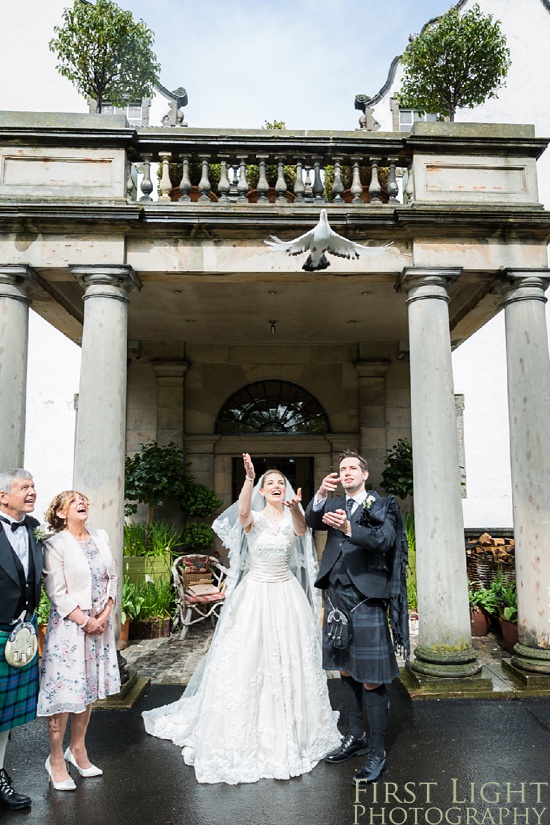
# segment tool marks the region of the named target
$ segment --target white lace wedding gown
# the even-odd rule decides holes
[[[234,592],[229,615],[222,614],[197,692],[175,703],[143,713],[147,732],[181,746],[185,764],[194,765],[197,781],[205,783],[225,782],[231,784],[254,782],[262,778],[286,779],[308,772],[331,750],[339,746],[341,738],[336,725],[338,714],[331,709],[325,675],[321,666],[320,631],[305,593],[289,568],[289,556],[294,536],[290,517],[273,525],[262,512],[253,512],[254,523],[248,535],[251,568]]]

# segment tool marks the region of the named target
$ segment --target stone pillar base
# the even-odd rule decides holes
[[[413,663],[408,663],[404,669],[399,672],[402,685],[411,698],[454,698],[458,697],[483,698],[493,695],[493,683],[491,678],[484,675],[473,675],[465,677],[452,678],[448,674],[444,677],[440,677],[419,673],[415,668]]]
[[[509,676],[511,676],[513,681],[517,683],[526,694],[540,696],[550,696],[550,675],[546,675],[542,673],[529,672],[521,668],[517,667],[514,661],[516,657],[514,657],[510,660],[506,659],[502,659],[502,670]]]
[[[519,642],[514,647],[514,655],[511,661],[513,666],[518,669],[543,676],[550,677],[550,649],[534,648],[530,647]]]
[[[475,676],[481,672],[482,666],[478,660],[477,653],[471,645],[457,650],[443,647],[434,649],[419,645],[415,650],[415,659],[410,665],[411,669],[417,673],[427,676],[442,678],[463,678]]]

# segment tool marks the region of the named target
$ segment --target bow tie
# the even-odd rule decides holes
[[[6,518],[0,516],[0,520],[5,523],[10,525],[13,533],[20,527],[26,527],[28,523],[27,515],[24,517],[22,521],[18,522],[13,521],[11,522]]]

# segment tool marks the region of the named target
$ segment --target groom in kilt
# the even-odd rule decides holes
[[[39,603],[42,571],[42,545],[35,538],[33,530],[40,523],[29,514],[35,509],[36,493],[32,476],[26,470],[20,468],[0,473],[0,808],[18,810],[30,807],[32,799],[13,790],[11,779],[4,767],[6,749],[11,729],[35,719],[38,690],[38,655],[23,667],[12,667],[6,661],[4,651],[10,633],[21,614],[36,625],[35,611]]]
[[[386,685],[399,675],[395,651],[409,655],[408,620],[406,585],[407,546],[401,514],[393,495],[386,498],[364,488],[369,474],[366,460],[355,451],[346,450],[340,455],[339,472],[326,475],[306,512],[306,520],[311,529],[327,531],[327,540],[316,583],[325,592],[323,634],[323,669],[340,671],[344,701],[347,711],[349,729],[339,748],[324,757],[328,763],[340,763],[356,755],[367,754],[366,762],[354,776],[353,781],[375,782],[388,767],[384,745],[388,720],[389,703]],[[343,614],[351,629],[350,638],[334,638],[334,610]],[[328,499],[339,483],[346,494]],[[365,734],[364,711],[368,722],[369,736]]]

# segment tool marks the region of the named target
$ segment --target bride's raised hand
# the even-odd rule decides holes
[[[255,470],[250,455],[247,453],[243,453],[243,461],[245,472],[247,477],[254,481],[255,475]]]
[[[294,497],[290,499],[284,501],[283,504],[288,507],[292,511],[296,511],[300,510],[300,505],[302,498],[302,491],[299,487]]]

